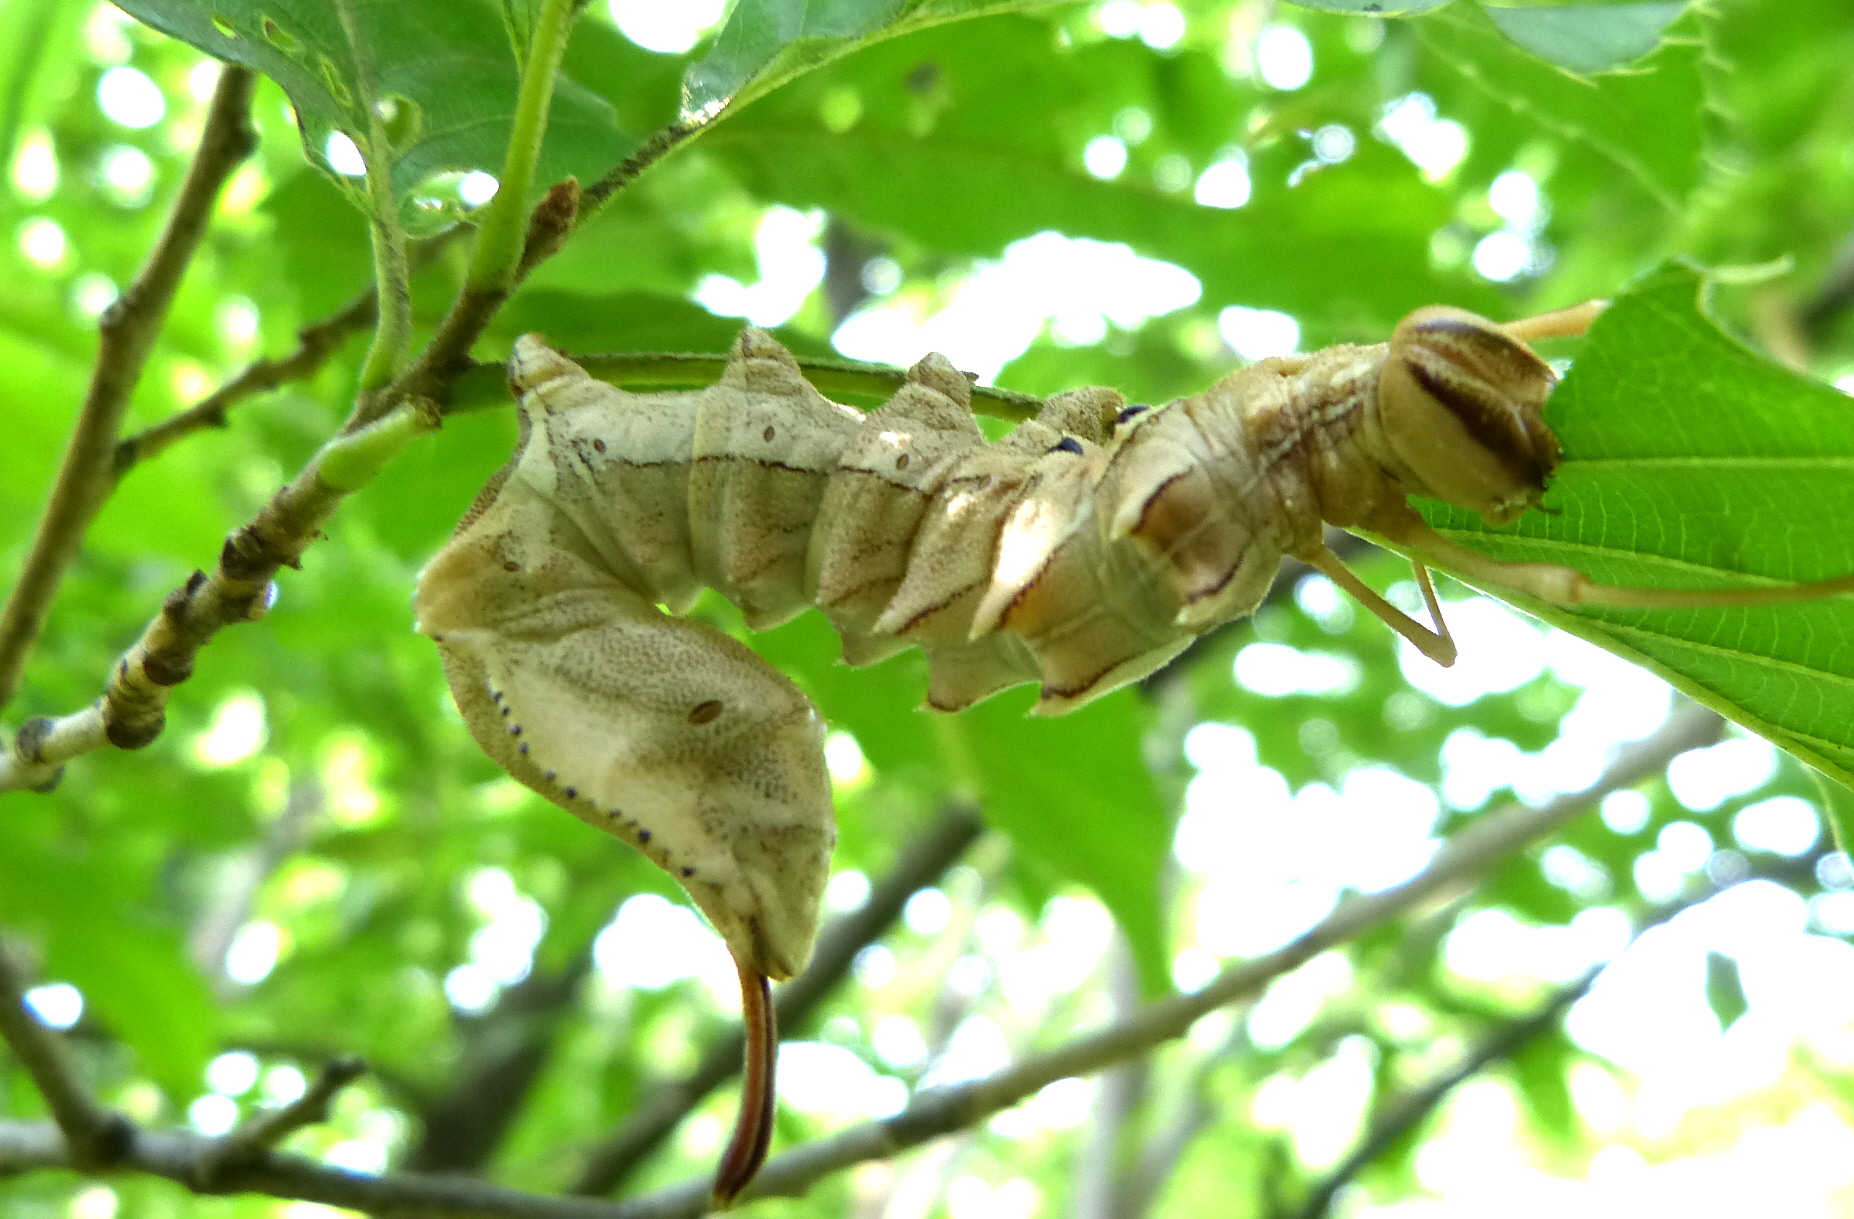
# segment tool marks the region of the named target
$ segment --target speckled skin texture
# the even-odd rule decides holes
[[[867,415],[824,400],[770,335],[744,330],[721,381],[703,392],[631,394],[595,380],[533,335],[518,340],[509,375],[522,400],[519,448],[419,579],[418,628],[438,641],[455,697],[477,741],[515,777],[581,818],[632,843],[682,882],[742,963],[773,979],[795,974],[807,962],[834,833],[818,715],[791,683],[737,641],[681,615],[708,586],[734,601],[757,630],[817,604],[840,631],[848,662],[865,665],[913,644],[928,653],[930,707],[954,711],[1022,681],[1040,682],[1039,714],[1062,713],[1160,667],[1202,631],[1252,610],[1285,556],[1318,553],[1324,524],[1365,525],[1423,492],[1502,518],[1536,502],[1557,452],[1537,413],[1554,378],[1528,349],[1473,316],[1436,308],[1406,318],[1391,343],[1264,360],[1163,409],[1131,407],[1112,389],[1062,393],[1000,443],[986,443],[971,416],[968,380],[937,354],[920,361],[895,399]]]

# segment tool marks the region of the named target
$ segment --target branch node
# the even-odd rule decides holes
[[[580,205],[581,191],[577,178],[570,177],[553,185],[535,207],[530,216],[517,278],[522,278],[537,265],[556,254],[574,229]]]
[[[25,762],[36,765],[43,762],[41,747],[54,721],[50,717],[40,716],[28,720],[20,726],[15,736],[13,747],[16,754]]]
[[[171,687],[179,684],[192,675],[193,665],[190,658],[168,658],[159,654],[151,653],[143,658],[141,668],[148,680],[158,686]]]
[[[110,744],[121,750],[137,750],[145,747],[159,737],[165,726],[165,711],[157,711],[151,716],[135,716],[122,719],[112,712],[112,704],[106,702],[103,712],[105,723],[105,735]]]

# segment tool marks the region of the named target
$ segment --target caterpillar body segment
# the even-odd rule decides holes
[[[1581,333],[1603,304],[1501,325],[1444,306],[1416,311],[1383,343],[1265,359],[1192,396],[1150,410],[1099,387],[1058,395],[1001,441],[988,443],[972,419],[968,379],[937,354],[919,361],[894,399],[867,414],[825,400],[770,335],[745,329],[719,382],[701,392],[632,394],[598,381],[532,334],[518,339],[508,373],[521,402],[518,449],[418,580],[418,626],[439,644],[453,693],[476,740],[516,778],[586,821],[631,842],[678,879],[729,945],[742,979],[751,1091],[716,1181],[716,1200],[729,1202],[757,1172],[771,1134],[775,1032],[766,981],[792,976],[808,961],[835,832],[818,714],[789,681],[738,641],[683,616],[706,586],[735,601],[751,627],[772,627],[814,604],[831,619],[854,666],[918,645],[929,659],[928,705],[950,712],[1024,681],[1041,684],[1038,713],[1063,713],[1167,663],[1197,635],[1256,607],[1286,555],[1320,569],[1436,661],[1455,659],[1422,560],[1558,603],[1664,607],[1768,603],[1854,591],[1854,578],[1734,591],[1633,589],[1595,584],[1569,568],[1495,561],[1440,537],[1407,503],[1427,495],[1505,523],[1537,504],[1560,456],[1541,409],[1557,378],[1525,340]],[[1435,628],[1412,620],[1359,581],[1321,541],[1325,525],[1377,531],[1413,552]]]
[[[472,733],[514,775],[583,818],[632,842],[679,877],[740,959],[775,979],[803,968],[833,834],[816,714],[790,683],[736,641],[681,616],[707,586],[736,601],[753,628],[777,625],[814,603],[834,622],[852,665],[920,645],[930,661],[929,705],[955,711],[1015,683],[1040,682],[1039,713],[1063,713],[1164,664],[1204,630],[1254,609],[1285,554],[1322,561],[1322,523],[1396,530],[1410,493],[1434,494],[1500,519],[1536,501],[1556,460],[1556,445],[1537,414],[1553,375],[1522,343],[1473,315],[1433,308],[1407,318],[1389,343],[1264,360],[1165,408],[1128,407],[1120,393],[1095,387],[1058,395],[999,443],[987,443],[971,416],[968,379],[937,354],[920,361],[893,400],[866,415],[822,398],[783,347],[758,329],[743,330],[721,380],[701,392],[631,394],[596,380],[534,335],[518,339],[508,373],[521,402],[519,448],[419,579],[419,628],[437,639]]]

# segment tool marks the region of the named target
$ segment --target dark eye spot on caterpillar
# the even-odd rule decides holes
[[[595,438],[593,441],[593,447],[595,451],[601,454],[606,453],[606,444],[604,440]]]
[[[725,708],[721,700],[709,699],[695,706],[689,713],[689,722],[694,725],[704,725],[712,722],[720,716]]]
[[[1049,449],[1048,453],[1064,452],[1076,455],[1082,455],[1084,451],[1080,442],[1072,437],[1065,437]]]
[[[1141,414],[1146,412],[1150,409],[1147,405],[1134,404],[1122,409],[1115,418],[1115,427],[1124,425]]]
[[[769,425],[763,430],[762,437],[764,441],[771,442],[775,436],[775,426]]]
[[[895,465],[897,470],[904,470],[909,466],[910,456],[906,452],[897,457]]]

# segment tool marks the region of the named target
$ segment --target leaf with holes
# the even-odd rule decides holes
[[[348,182],[329,160],[329,142],[337,131],[351,139],[364,155],[383,152],[391,160],[393,196],[403,204],[424,186],[431,198],[418,201],[412,212],[435,225],[450,215],[455,196],[434,188],[434,177],[474,170],[500,172],[520,82],[510,19],[486,0],[349,0],[347,4],[307,3],[302,0],[215,0],[210,5],[183,0],[124,0],[123,8],[146,23],[221,59],[251,67],[277,81],[292,99],[309,159],[344,183]],[[597,177],[636,145],[615,124],[609,103],[563,77],[556,89],[535,190],[567,176]],[[385,150],[371,149],[371,115],[377,110],[385,119]],[[349,196],[364,207],[364,192],[350,188]]]

